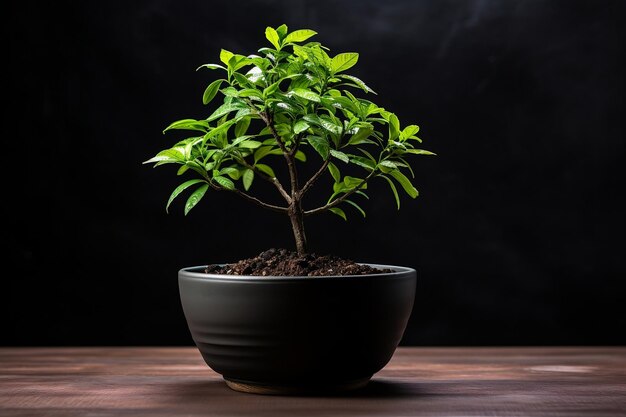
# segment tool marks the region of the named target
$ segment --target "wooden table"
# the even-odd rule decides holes
[[[138,348],[0,348],[0,416],[247,416],[543,416],[626,416],[626,348],[399,348],[391,362],[362,390],[346,396],[304,397],[280,397],[238,393],[227,388],[221,377],[205,366],[196,348]]]

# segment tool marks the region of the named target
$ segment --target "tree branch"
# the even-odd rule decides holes
[[[277,142],[280,148],[285,155],[289,153],[282,139],[275,129],[272,118],[271,114],[267,111],[263,112],[259,112],[260,116],[270,130],[270,131]]]
[[[291,198],[290,196],[283,187],[280,181],[275,177],[271,177],[258,169],[254,166],[250,164],[241,156],[237,161],[249,169],[253,170],[257,174],[263,179],[273,184],[277,189],[281,195],[287,202],[287,203],[291,203]]]
[[[267,181],[273,183],[283,198],[290,204],[291,202],[291,196],[287,193],[282,184],[277,178],[273,178],[259,170],[255,167],[251,165],[242,157],[240,157],[240,163],[250,169],[251,169],[262,178]],[[259,116],[271,130],[272,134],[278,143],[283,153],[284,154],[288,153],[285,146],[280,137],[277,133],[272,123],[269,113],[259,111],[250,99],[244,99],[250,108],[259,115]]]
[[[330,162],[330,158],[329,158],[324,161],[324,162],[320,168],[305,184],[300,191],[301,196],[305,194],[308,190],[317,180],[324,172],[328,166]]]
[[[303,136],[302,134],[297,134],[295,138],[294,139],[294,144],[290,152],[291,154],[292,155],[296,156],[295,155],[297,152]]]
[[[342,202],[357,191],[361,189],[374,175],[377,172],[374,169],[365,179],[354,188],[341,196],[325,205],[308,211],[304,211],[304,215],[306,216],[323,212],[329,209],[334,207]]]
[[[288,209],[285,207],[278,206],[266,203],[262,201],[257,198],[237,189],[230,190],[223,187],[217,185],[212,181],[210,181],[209,184],[212,188],[218,191],[229,191],[234,193],[245,199],[254,203],[262,207],[276,212],[283,213],[287,213]]]
[[[283,213],[287,213],[288,209],[285,207],[278,206],[266,203],[262,201],[257,198],[237,189],[232,190],[228,190],[234,192],[238,195],[262,207],[276,212]]]
[[[277,142],[287,162],[291,183],[291,198],[297,197],[298,189],[298,179],[297,172],[295,166],[294,157],[291,153],[286,147],[280,136],[275,129],[271,115],[267,111],[264,113],[260,113],[262,118],[270,130],[270,131]]]

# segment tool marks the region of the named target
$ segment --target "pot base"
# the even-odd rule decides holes
[[[235,391],[247,393],[267,395],[302,395],[320,393],[341,393],[356,390],[365,387],[372,377],[365,378],[336,383],[309,385],[277,385],[257,383],[248,381],[241,381],[224,378],[228,387]]]

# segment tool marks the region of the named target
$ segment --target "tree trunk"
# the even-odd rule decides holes
[[[294,200],[289,208],[289,214],[296,243],[296,247],[298,255],[304,255],[307,251],[307,242],[305,234],[303,221],[304,219],[304,214],[301,206],[300,201]]]

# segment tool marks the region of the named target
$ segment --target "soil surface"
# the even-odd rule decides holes
[[[269,276],[319,276],[342,275],[359,275],[394,272],[389,269],[379,269],[357,263],[351,260],[331,255],[319,255],[312,253],[301,255],[285,249],[278,249],[272,248],[252,258],[244,259],[234,263],[222,266],[214,264],[208,266],[204,271],[208,273],[234,275]]]

